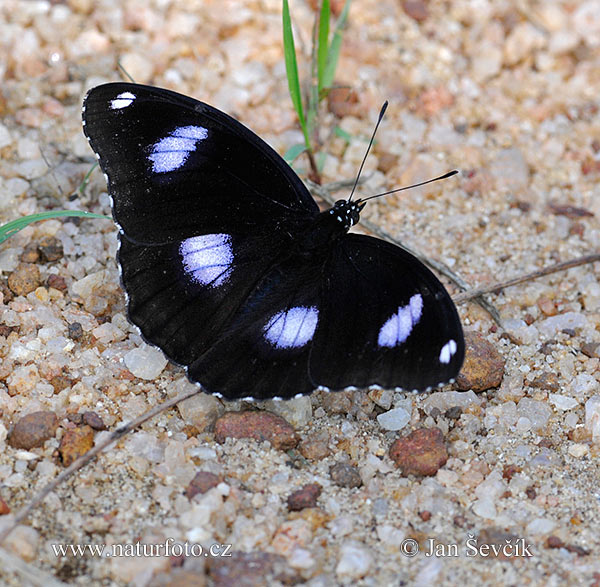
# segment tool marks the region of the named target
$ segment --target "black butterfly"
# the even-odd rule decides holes
[[[171,360],[186,367],[188,377],[208,391],[229,398],[290,398],[323,387],[333,390],[374,385],[420,391],[456,377],[464,359],[464,338],[455,307],[441,283],[422,263],[401,248],[372,237],[347,232],[358,220],[365,202],[342,200],[322,213],[296,173],[271,147],[239,122],[207,104],[164,89],[127,83],[111,83],[91,89],[83,104],[83,129],[105,172],[119,234],[118,260],[128,301],[129,318],[139,328],[145,340],[161,348]]]

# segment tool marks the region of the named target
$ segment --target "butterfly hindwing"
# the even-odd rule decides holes
[[[464,346],[462,328],[454,305],[441,283],[419,260],[399,247],[365,235],[348,234],[334,251],[327,266],[327,276],[322,294],[322,320],[317,331],[309,363],[311,377],[321,385],[335,390],[350,386],[362,387],[375,384],[385,387],[399,387],[409,390],[421,390],[446,382],[456,376],[464,358]]]

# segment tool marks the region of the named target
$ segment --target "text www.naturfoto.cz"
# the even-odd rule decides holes
[[[125,544],[51,544],[55,557],[82,557],[86,556],[97,557],[152,557],[165,556],[170,557],[191,556],[196,557],[200,556],[209,557],[231,557],[231,544],[212,544],[206,547],[196,543],[191,544],[187,542],[178,543],[169,537],[164,543],[154,544],[139,543]]]

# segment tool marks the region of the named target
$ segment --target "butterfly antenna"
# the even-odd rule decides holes
[[[359,202],[365,202],[372,199],[384,196],[406,190],[414,188],[428,184],[436,181],[445,179],[454,175],[458,173],[458,170],[453,170],[448,172],[441,176],[418,183],[404,187],[378,194],[365,198],[361,198]]]
[[[370,140],[364,157],[361,164],[355,181],[350,195],[347,201],[351,201],[356,188],[364,166],[367,157],[374,140],[375,135],[382,120],[386,110],[388,106],[388,101],[385,101],[379,113],[378,120],[376,124]]]

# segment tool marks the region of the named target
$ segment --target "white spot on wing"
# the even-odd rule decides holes
[[[407,305],[399,307],[397,312],[388,319],[380,329],[378,337],[378,346],[392,348],[401,344],[408,338],[413,328],[419,321],[422,314],[423,302],[421,294],[415,294],[410,299]]]
[[[316,307],[308,307],[298,306],[285,311],[279,312],[271,318],[264,328],[264,335],[266,340],[276,348],[285,349],[302,347],[313,338],[316,328],[318,320],[318,311]]]
[[[123,92],[110,102],[110,107],[112,110],[125,108],[131,105],[135,99],[135,95],[130,92]]]
[[[440,363],[446,364],[450,362],[452,356],[456,353],[457,349],[457,344],[455,340],[451,339],[442,347],[440,352],[439,359]]]
[[[155,173],[163,173],[173,171],[179,168],[185,163],[191,152],[195,151],[198,142],[207,138],[208,132],[206,128],[191,125],[177,128],[167,136],[156,142],[152,147],[151,154],[147,157],[152,163],[152,168]]]
[[[214,287],[219,287],[227,281],[231,274],[234,257],[230,235],[220,233],[196,236],[184,240],[179,247],[179,252],[182,256],[184,271],[197,283]]]

